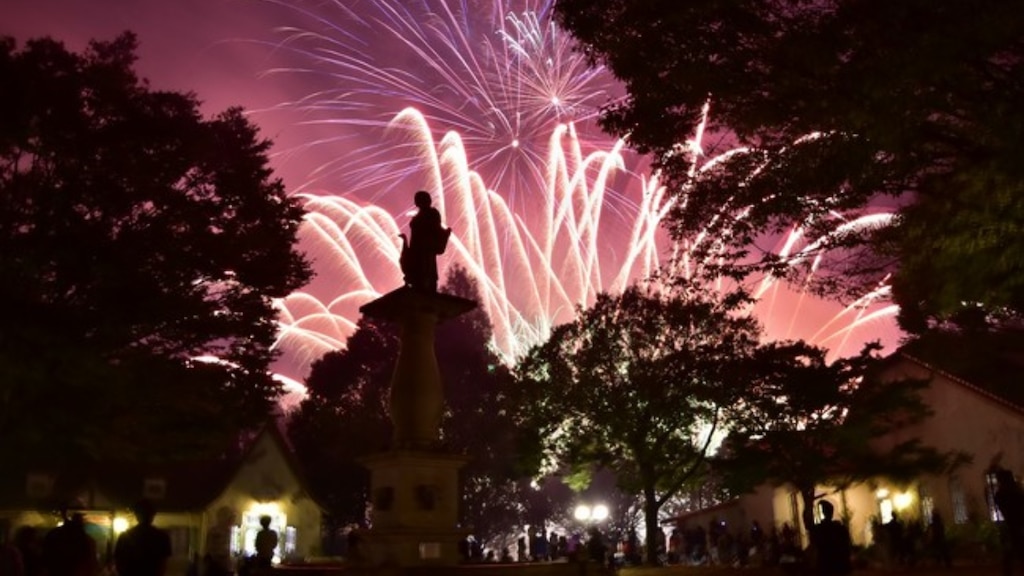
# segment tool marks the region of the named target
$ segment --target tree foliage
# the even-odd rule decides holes
[[[582,50],[625,82],[628,97],[606,108],[601,122],[608,131],[625,136],[638,150],[655,154],[655,164],[685,197],[669,214],[670,230],[679,238],[704,233],[717,241],[701,244],[737,275],[751,271],[750,247],[760,236],[796,227],[835,258],[815,275],[821,289],[857,294],[895,272],[893,283],[905,328],[919,330],[958,311],[966,301],[1006,314],[1024,310],[1024,165],[1019,161],[1024,149],[1024,17],[1016,0],[960,2],[865,0],[648,0],[559,0],[555,8],[561,23],[581,42]],[[692,178],[690,154],[680,153],[679,144],[693,133],[710,101],[709,134],[730,134],[749,148]],[[851,219],[880,204],[897,209],[890,226],[846,227],[836,213]],[[800,268],[767,254],[755,268],[802,274]],[[814,253],[798,262],[815,268]]]
[[[369,500],[369,473],[357,461],[359,457],[386,450],[390,438],[391,427],[388,405],[389,384],[398,352],[398,327],[380,320],[363,317],[347,341],[345,349],[328,353],[313,363],[306,383],[307,395],[287,420],[287,434],[314,492],[329,511],[333,519],[340,524],[363,524],[366,519],[366,505]]]
[[[93,42],[79,54],[50,39],[32,40],[19,50],[11,39],[0,41],[0,272],[0,297],[7,306],[0,336],[0,449],[24,454],[42,452],[63,457],[122,457],[133,454],[174,456],[221,449],[228,434],[266,421],[281,390],[268,373],[276,331],[274,300],[303,285],[311,275],[306,260],[295,251],[296,231],[303,213],[268,167],[269,146],[238,108],[204,119],[195,95],[153,90],[134,73],[136,38],[127,33],[110,42]],[[223,363],[195,363],[194,357],[218,357]]]
[[[490,347],[491,327],[485,312],[480,308],[437,326],[435,349],[445,391],[445,409],[440,436],[448,451],[466,454],[471,459],[461,472],[460,521],[480,539],[486,540],[506,529],[526,522],[527,515],[542,516],[555,505],[529,488],[529,473],[519,465],[521,452],[536,451],[529,437],[519,434],[506,412],[504,398],[511,380],[508,369]],[[391,435],[388,396],[399,345],[397,325],[364,317],[342,351],[329,353],[314,364],[307,382],[308,395],[289,419],[288,434],[309,473],[314,489],[343,523],[364,523],[370,475],[358,462],[357,458],[387,449]],[[451,268],[441,291],[474,300],[479,299],[475,285],[463,267]]]
[[[591,308],[579,310],[576,320],[556,327],[548,341],[532,349],[518,366],[521,401],[516,403],[524,426],[535,430],[558,460],[574,469],[604,467],[615,473],[624,491],[643,494],[647,534],[657,533],[659,508],[695,478],[704,465],[713,430],[722,422],[722,408],[732,402],[737,386],[726,365],[749,354],[757,344],[759,329],[756,321],[737,312],[745,300],[741,295],[718,299],[696,287],[663,295],[634,286],[617,296],[600,294]],[[655,562],[656,549],[648,548],[648,561]]]
[[[809,530],[813,525],[813,503],[824,494],[816,491],[824,485],[840,491],[859,481],[881,476],[907,482],[923,472],[937,472],[953,464],[957,455],[940,453],[913,438],[890,445],[883,439],[930,416],[930,411],[918,394],[927,381],[887,380],[881,376],[881,362],[874,354],[878,347],[870,345],[857,356],[826,362],[826,351],[797,341],[764,345],[752,355],[732,367],[750,380],[749,388],[741,400],[726,410],[731,430],[716,463],[735,491],[743,491],[765,483],[793,486],[801,495],[804,506],[803,522]]]

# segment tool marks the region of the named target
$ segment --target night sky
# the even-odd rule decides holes
[[[139,36],[137,71],[155,88],[197,93],[203,102],[205,113],[212,114],[234,105],[255,112],[263,134],[279,144],[278,148],[289,146],[308,136],[309,128],[299,129],[292,120],[267,111],[304,90],[293,77],[287,84],[263,74],[269,70],[289,63],[265,43],[275,41],[274,28],[295,23],[294,11],[259,0],[176,0],[172,2],[157,0],[7,0],[0,34],[11,35],[20,43],[31,37],[48,36],[64,41],[69,48],[79,50],[91,39],[111,39],[123,31],[131,30]],[[305,180],[306,167],[279,162],[274,168],[290,188]]]
[[[337,196],[365,206],[380,206],[400,229],[408,224],[404,212],[414,189],[431,186],[423,158],[407,138],[396,138],[385,127],[405,106],[415,106],[424,113],[436,145],[451,130],[461,135],[467,167],[480,173],[484,186],[495,191],[535,237],[542,236],[535,211],[543,186],[550,134],[571,121],[578,138],[561,140],[567,150],[578,144],[584,155],[613,148],[615,140],[598,132],[592,119],[597,108],[622,92],[607,74],[582,68],[547,22],[548,3],[528,0],[446,2],[433,0],[271,2],[260,0],[6,0],[0,32],[19,40],[48,34],[79,50],[90,38],[110,39],[126,29],[139,34],[138,70],[155,88],[197,92],[208,115],[237,104],[251,112],[263,135],[275,141],[273,164],[290,191],[318,196]],[[297,380],[304,377],[311,359],[340,344],[365,293],[389,291],[400,280],[391,258],[398,239],[390,228],[375,238],[353,241],[356,252],[377,254],[354,263],[339,257],[339,245],[308,229],[303,232],[303,246],[314,259],[318,278],[303,294],[332,311],[332,318],[305,321],[318,315],[297,305],[286,324],[300,328],[281,342],[286,354],[277,371]],[[534,306],[519,292],[545,265],[532,261],[530,269],[509,255],[517,249],[513,229],[495,227],[495,248],[474,256],[469,230],[476,232],[480,221],[498,218],[478,206],[461,214],[452,199],[445,219],[468,246],[464,255],[445,255],[464,264],[477,263],[496,287],[485,304],[492,311],[508,303],[520,314],[506,323],[510,341],[520,337],[544,315],[564,319],[572,306],[556,305]],[[841,332],[856,316],[850,312],[833,322],[843,307],[772,289],[757,312],[774,336],[812,338],[827,346],[854,353],[864,341],[879,338],[892,345],[898,337],[890,311],[854,330]],[[603,269],[586,281],[558,280],[558,286],[578,287],[583,299],[591,291],[615,287],[614,278],[622,266],[643,183],[648,181],[642,160],[625,155],[622,170],[609,182],[596,240],[591,246]],[[573,276],[565,252],[551,254],[547,277]],[[340,308],[329,303],[336,297],[364,293]],[[557,245],[573,244],[575,233],[553,234]],[[490,269],[495,258],[504,262],[502,270]],[[634,278],[642,266],[627,267]],[[319,211],[338,222],[337,213]]]

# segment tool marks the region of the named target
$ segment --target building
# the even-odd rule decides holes
[[[100,463],[90,468],[79,467],[62,469],[39,464],[22,471],[5,470],[0,474],[0,527],[5,534],[25,524],[45,530],[58,525],[61,507],[85,514],[88,532],[96,539],[101,556],[109,555],[118,534],[134,523],[130,508],[141,498],[151,499],[157,506],[156,525],[167,530],[171,536],[173,553],[168,574],[185,574],[191,561],[205,554],[205,534],[224,510],[230,511],[235,520],[232,530],[232,548],[237,554],[252,553],[260,516],[269,515],[280,539],[277,555],[279,560],[305,559],[319,554],[323,511],[310,495],[285,440],[275,426],[266,426],[251,442],[239,458],[204,462],[151,465],[132,463]]]
[[[989,471],[994,464],[1010,470],[1019,478],[1024,477],[1024,389],[1017,380],[1024,371],[1024,348],[1013,341],[993,336],[974,339],[935,337],[908,344],[887,359],[886,376],[892,379],[926,379],[930,384],[921,392],[922,400],[933,411],[930,417],[883,440],[888,445],[915,438],[940,451],[960,452],[971,460],[942,476],[922,476],[902,486],[880,478],[839,490],[822,485],[817,492],[834,505],[836,516],[847,521],[855,544],[868,545],[876,541],[872,525],[889,521],[894,514],[902,520],[929,522],[935,512],[941,513],[948,530],[971,530],[1002,518],[993,502],[994,478]],[[780,529],[785,522],[800,532],[804,546],[808,540],[801,519],[803,507],[800,496],[790,486],[764,487],[716,507],[688,514],[678,520],[705,526],[713,519],[747,527],[757,520],[762,527]]]

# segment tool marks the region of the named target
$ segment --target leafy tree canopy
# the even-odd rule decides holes
[[[398,355],[398,327],[376,319],[362,318],[342,351],[327,353],[313,364],[306,382],[307,394],[295,411],[288,415],[287,433],[315,493],[328,509],[333,519],[340,524],[364,524],[366,519],[366,506],[369,499],[369,473],[356,461],[359,457],[385,450],[391,433],[388,399],[390,379]]]
[[[627,138],[638,150],[655,154],[655,164],[684,196],[669,215],[670,229],[679,238],[704,233],[718,241],[701,245],[723,259],[728,273],[746,274],[752,267],[796,274],[799,270],[775,257],[751,258],[748,252],[757,237],[796,227],[836,258],[814,276],[822,290],[861,294],[894,271],[892,281],[904,328],[919,331],[957,312],[964,303],[979,303],[995,314],[1015,316],[1024,307],[1024,186],[1024,107],[1024,17],[1016,0],[957,2],[866,0],[644,0],[559,0],[555,8],[561,23],[580,40],[583,50],[625,82],[628,96],[604,110],[603,127]],[[679,144],[693,133],[710,101],[709,134],[732,134],[748,151],[729,156],[713,169],[690,174],[692,155],[680,152]],[[898,209],[890,226],[845,227],[836,214],[852,219],[881,204]],[[799,262],[815,268],[814,253]]]
[[[0,451],[73,457],[184,456],[221,449],[228,435],[266,421],[280,392],[268,372],[276,330],[274,300],[304,284],[311,275],[306,260],[295,250],[296,230],[303,213],[268,167],[269,142],[258,138],[256,129],[237,108],[210,119],[202,118],[195,95],[153,90],[133,72],[137,39],[128,32],[111,42],[93,42],[80,54],[51,39],[32,40],[19,50],[11,39],[0,40],[0,246],[0,295],[7,308],[0,334]],[[223,363],[197,363],[193,358],[218,357]]]
[[[737,388],[725,366],[749,354],[757,345],[760,330],[755,320],[737,313],[746,300],[741,294],[720,299],[696,286],[662,294],[634,286],[617,296],[600,294],[591,308],[579,310],[576,320],[556,327],[547,342],[532,349],[518,366],[520,402],[514,402],[524,427],[534,429],[558,461],[576,470],[603,467],[615,473],[624,491],[643,494],[647,534],[657,533],[659,508],[695,478],[703,468],[713,432],[722,419],[722,408],[732,402]],[[650,547],[647,560],[654,563],[657,551]]]
[[[747,376],[750,385],[744,397],[726,410],[731,432],[715,462],[734,490],[743,491],[767,482],[776,485],[789,484],[801,494],[804,506],[804,522],[808,529],[813,525],[813,504],[822,494],[816,491],[822,486],[843,489],[856,482],[883,475],[906,482],[924,472],[937,472],[955,463],[959,455],[940,453],[912,438],[893,443],[884,439],[928,417],[931,413],[918,394],[927,381],[886,380],[881,374],[882,363],[875,355],[877,346],[867,346],[860,355],[826,363],[826,351],[798,341],[765,345],[732,368]]]

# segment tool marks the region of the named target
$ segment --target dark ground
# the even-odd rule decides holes
[[[796,576],[813,576],[813,571],[799,569],[787,572],[779,568],[733,568],[711,567],[667,567],[663,568],[626,568],[619,571],[619,576],[785,576],[789,574]],[[1000,576],[1002,570],[997,566],[958,566],[948,569],[941,567],[922,566],[913,568],[873,568],[854,571],[854,576],[865,575],[890,576]]]

